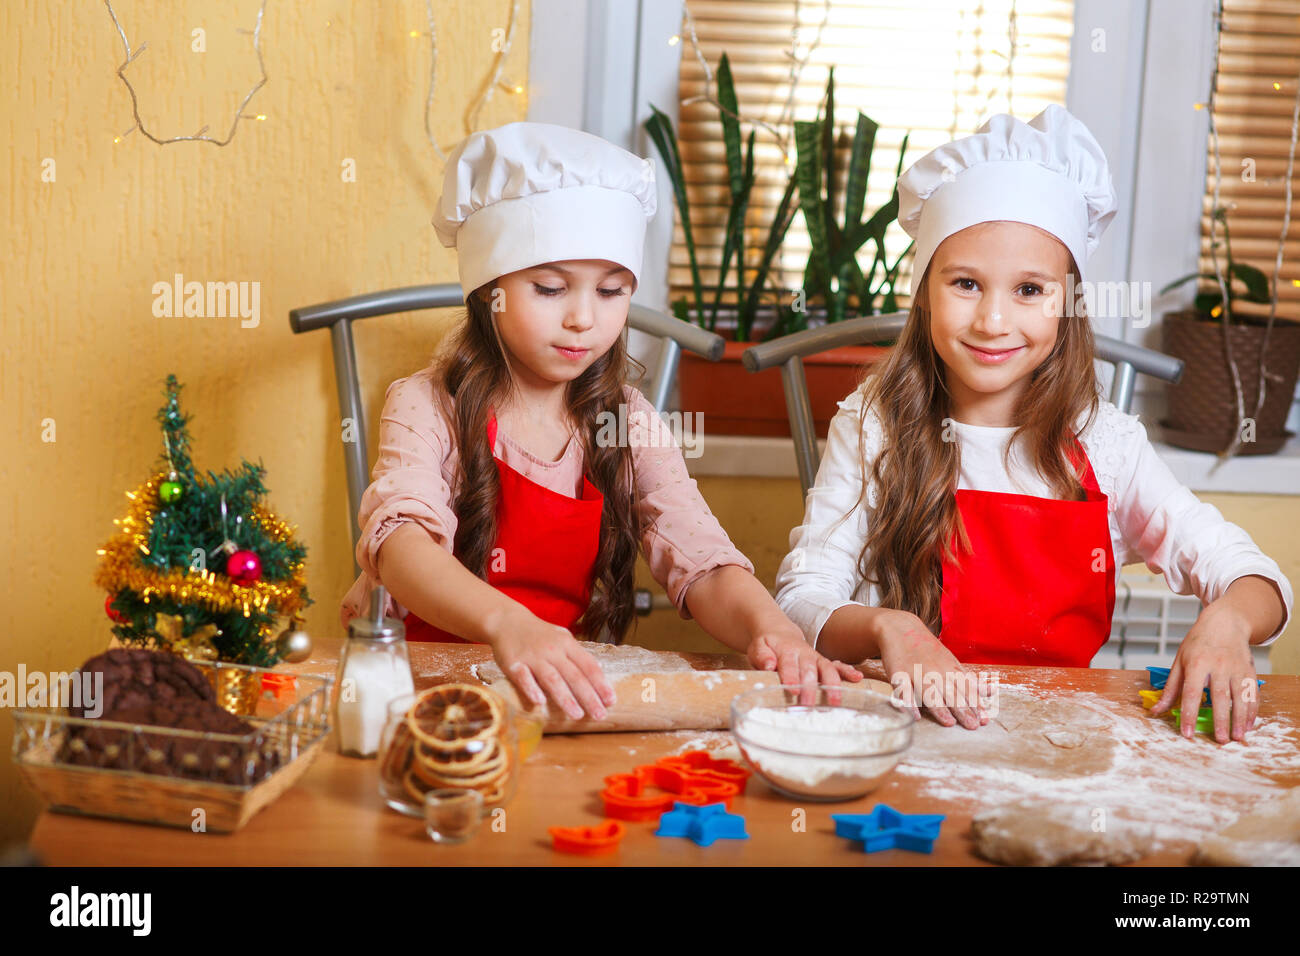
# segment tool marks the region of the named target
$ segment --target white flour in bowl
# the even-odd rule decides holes
[[[833,777],[856,779],[879,777],[898,761],[897,753],[908,741],[908,727],[899,727],[899,717],[868,713],[845,707],[789,708],[767,708],[757,707],[745,712],[736,728],[738,743],[763,774],[781,785],[816,786]]]

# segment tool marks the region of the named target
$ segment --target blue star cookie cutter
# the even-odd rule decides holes
[[[1150,686],[1154,689],[1161,690],[1165,687],[1171,669],[1167,667],[1151,666],[1147,666]],[[1209,704],[1209,688],[1203,690],[1202,700],[1203,704]],[[1257,686],[1263,686],[1265,682],[1260,679],[1256,679]]]
[[[727,812],[724,802],[699,806],[695,806],[675,801],[672,810],[662,815],[655,835],[659,837],[682,837],[692,839],[698,846],[707,847],[718,839],[749,839],[745,830],[745,821],[742,816]]]
[[[836,835],[862,842],[864,852],[873,852],[885,849],[896,848],[922,853],[931,853],[946,815],[934,814],[904,814],[884,804],[879,804],[868,814],[833,814]]]

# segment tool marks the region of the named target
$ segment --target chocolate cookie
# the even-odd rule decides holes
[[[220,707],[208,679],[191,663],[170,653],[140,649],[117,648],[90,659],[82,668],[83,672],[103,674],[102,710],[98,719],[206,733],[242,736],[254,734],[257,728]],[[189,736],[72,726],[60,750],[58,760],[72,764],[128,770],[238,785],[254,783],[279,767],[282,761],[279,749],[254,735],[241,742],[195,739]],[[70,716],[85,717],[85,706],[69,706]]]

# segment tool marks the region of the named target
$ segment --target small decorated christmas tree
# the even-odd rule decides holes
[[[240,470],[198,475],[190,457],[189,418],[180,413],[178,380],[169,374],[166,384],[167,401],[158,414],[164,438],[159,470],[126,496],[132,501],[126,516],[115,520],[120,529],[99,553],[102,557],[94,582],[108,591],[106,606],[117,638],[126,644],[167,650],[192,659],[271,667],[282,659],[302,660],[310,653],[310,640],[301,628],[301,611],[312,603],[305,586],[305,548],[293,539],[291,527],[260,503],[267,493],[263,483],[264,467],[243,461]],[[290,627],[278,634],[278,621],[289,617]]]

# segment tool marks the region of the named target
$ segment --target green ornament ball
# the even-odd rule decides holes
[[[178,500],[182,497],[184,489],[180,482],[174,481],[164,481],[159,485],[158,495],[161,502],[166,503],[172,503]]]

